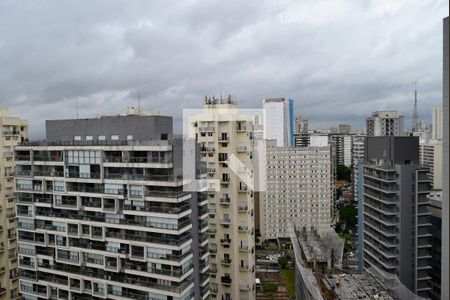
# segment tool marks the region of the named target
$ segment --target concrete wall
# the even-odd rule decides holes
[[[443,62],[444,60],[443,67],[443,187],[442,214],[443,218],[442,223],[443,232],[442,243],[442,288],[441,299],[450,299],[450,279],[449,274],[450,270],[449,265],[450,250],[449,252],[450,228],[449,218],[450,216],[449,189],[449,108],[449,17],[444,19],[444,29]]]
[[[407,161],[414,163],[419,163],[419,137],[410,137],[388,136],[383,136],[381,137],[367,137],[367,146],[366,151],[368,160],[378,160],[391,161],[395,164],[401,164]]]
[[[161,140],[162,134],[166,134],[169,140],[172,136],[172,117],[166,116],[106,116],[101,118],[87,119],[46,120],[46,138],[48,142],[67,141],[74,141],[74,136],[81,136],[81,140],[85,141],[87,136],[92,136],[94,141],[97,141],[99,135],[104,135],[107,141],[111,141],[111,135],[119,135],[119,141],[127,140],[127,134],[133,135],[133,140],[138,141]]]
[[[415,192],[410,188],[414,182],[412,179],[416,169],[416,165],[397,165],[396,168],[397,172],[400,176],[398,179],[398,185],[400,189],[398,196],[400,202],[398,206],[399,210],[400,230],[397,237],[399,240],[399,264],[400,268],[399,273],[399,279],[406,287],[412,291],[414,291],[414,280],[415,270],[413,267],[413,251],[415,248],[413,241],[414,236],[412,235],[413,219],[410,217],[415,215],[413,210],[415,205]]]

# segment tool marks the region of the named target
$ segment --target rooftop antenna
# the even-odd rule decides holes
[[[417,81],[415,82],[414,99],[413,117],[412,122],[412,130],[413,132],[417,131],[418,128],[417,128],[419,120],[418,112],[417,95]]]
[[[76,106],[76,119],[78,119],[78,97],[76,97],[76,104],[75,102]]]
[[[139,91],[138,93],[138,112],[139,116],[141,112],[141,95]]]

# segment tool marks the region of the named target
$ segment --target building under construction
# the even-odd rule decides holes
[[[296,263],[296,295],[297,299],[307,300],[362,299],[376,299],[383,300],[404,299],[408,298],[394,296],[393,290],[399,287],[399,281],[392,281],[391,288],[387,289],[385,287],[386,282],[380,279],[372,273],[367,272],[355,274],[347,274],[342,271],[342,261],[344,245],[344,240],[332,229],[326,232],[318,231],[314,228],[308,229],[304,227],[292,229],[291,239],[293,246]],[[408,291],[400,288],[405,295],[412,296]]]

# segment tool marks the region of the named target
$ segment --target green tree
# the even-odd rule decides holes
[[[280,257],[279,259],[278,257],[278,262],[280,265],[282,269],[285,269],[288,263],[288,260],[284,257]]]
[[[357,209],[352,205],[347,205],[343,207],[342,207],[339,212],[340,222],[344,224],[345,224],[345,228],[348,230],[354,230],[356,226],[357,220]]]
[[[351,173],[352,175],[351,169],[347,167],[344,165],[339,164],[336,166],[337,180],[345,180],[349,182],[351,182]]]

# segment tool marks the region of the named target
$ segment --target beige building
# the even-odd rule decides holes
[[[226,101],[206,99],[204,109],[189,118],[189,128],[190,134],[195,135],[202,151],[200,159],[206,163],[210,191],[208,196],[210,245],[210,290],[212,299],[225,299],[247,300],[255,299],[255,272],[254,201],[251,177],[252,177],[252,117],[240,114],[235,103],[231,100]]]
[[[1,129],[0,136],[0,223],[0,299],[14,299],[18,297],[18,274],[17,255],[16,226],[15,202],[14,191],[14,177],[15,167],[13,155],[16,144],[28,138],[28,126],[26,120],[15,117],[10,117],[7,109],[0,108],[0,125]]]
[[[290,238],[292,223],[299,228],[305,227],[309,230],[312,226],[320,231],[327,231],[331,228],[333,196],[333,180],[331,147],[328,145],[320,147],[277,147],[274,140],[267,140],[266,145],[266,177],[265,181],[266,189],[264,200],[262,206],[260,221],[261,235],[263,240],[285,238]]]
[[[428,174],[428,178],[432,181],[433,189],[442,189],[442,168],[443,164],[442,159],[442,140],[429,140],[428,142],[420,144],[420,162],[423,166],[428,168],[429,170]]]

